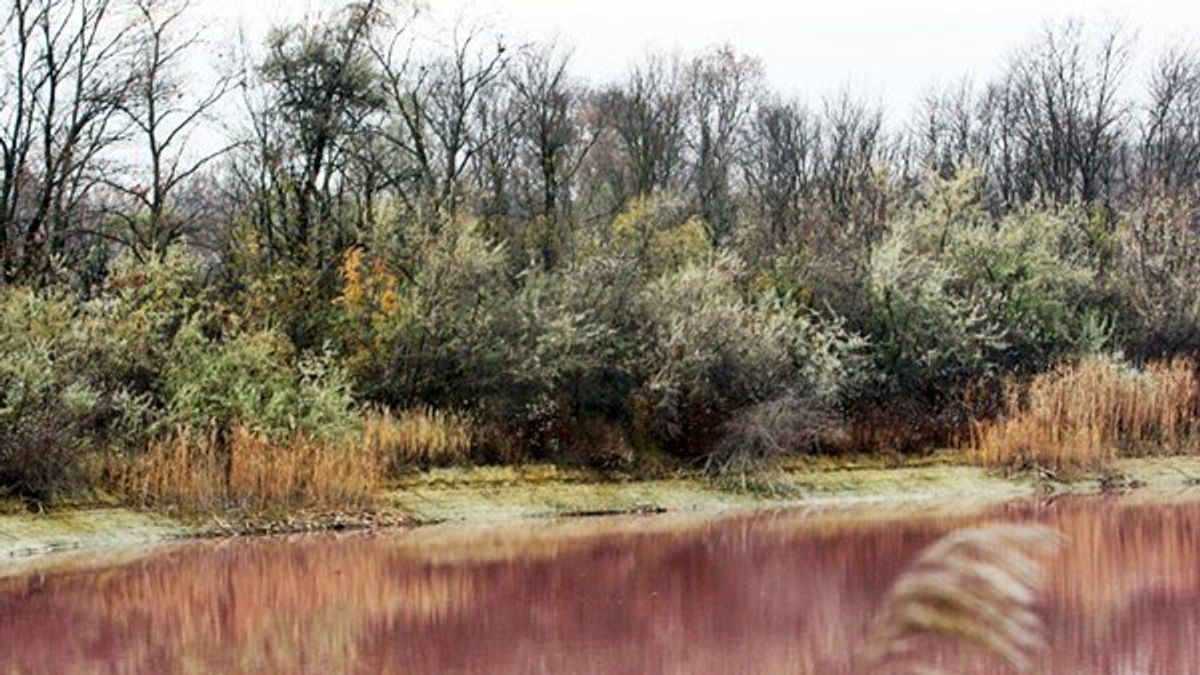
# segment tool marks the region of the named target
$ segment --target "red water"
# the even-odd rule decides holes
[[[1044,606],[1051,645],[1039,660],[1041,673],[1200,673],[1200,501],[1139,506],[1112,497],[1007,506],[967,517],[827,515],[781,512],[727,518],[669,517],[581,520],[567,523],[190,544],[145,554],[123,564],[90,564],[55,572],[0,579],[0,673],[487,673],[612,674],[850,673],[883,595],[902,568],[926,545],[947,531],[983,520],[1036,520],[1057,526],[1069,541],[1052,564]],[[974,662],[969,672],[1006,672]]]

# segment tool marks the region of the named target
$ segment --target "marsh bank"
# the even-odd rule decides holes
[[[1004,476],[982,468],[936,458],[888,467],[876,461],[824,463],[804,460],[782,468],[763,483],[740,486],[719,485],[693,472],[678,472],[656,479],[621,478],[548,465],[435,469],[412,474],[396,482],[382,498],[379,514],[283,514],[242,518],[226,514],[192,518],[138,510],[111,504],[75,504],[33,513],[12,504],[0,515],[0,565],[25,569],[57,554],[84,551],[117,551],[178,539],[296,531],[417,526],[439,523],[477,524],[615,514],[675,512],[711,513],[796,506],[829,509],[856,506],[940,502],[964,505],[998,503],[1036,495],[1085,494],[1112,490],[1179,493],[1200,486],[1200,457],[1135,458],[1117,461],[1109,471],[1066,482],[1042,475]]]

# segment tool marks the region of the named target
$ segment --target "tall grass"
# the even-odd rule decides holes
[[[473,420],[468,415],[423,407],[408,410],[395,415],[385,410],[370,412],[365,421],[364,440],[376,455],[381,458],[386,468],[394,473],[405,468],[417,466],[439,466],[467,461],[478,439]]]
[[[1038,467],[1056,472],[1098,468],[1123,453],[1165,452],[1178,453],[1196,449],[1198,395],[1195,363],[1185,358],[1153,363],[1140,370],[1110,357],[1092,357],[1073,364],[1064,364],[1025,383],[1009,382],[1004,413],[999,419],[972,423],[971,444],[984,465],[1018,468]]]
[[[382,484],[382,470],[373,446],[357,435],[335,443],[297,434],[280,443],[239,425],[224,440],[214,432],[203,434],[184,428],[167,438],[150,444],[146,452],[136,456],[118,456],[111,461],[108,472],[112,484],[131,500],[143,504],[175,507],[185,511],[200,512],[231,507],[258,510],[281,508],[362,508],[372,506]]]

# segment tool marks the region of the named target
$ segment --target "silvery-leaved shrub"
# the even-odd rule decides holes
[[[1096,317],[1101,307],[1090,290],[1095,274],[1083,230],[1070,212],[1021,211],[996,219],[984,208],[978,173],[967,171],[954,180],[931,179],[920,201],[892,224],[889,233],[871,255],[868,288],[870,309],[866,330],[873,346],[886,393],[916,397],[936,397],[1002,369],[1020,372],[1037,372],[1063,356],[1097,348]]]
[[[376,326],[377,342],[372,354],[356,368],[355,377],[367,398],[392,406],[405,407],[422,404],[448,409],[478,408],[503,398],[514,364],[514,343],[520,319],[512,309],[516,288],[509,276],[509,264],[504,246],[485,237],[474,224],[447,224],[439,233],[427,235],[417,246],[411,262],[406,265],[412,276],[399,286],[394,305],[380,316]]]
[[[1119,329],[1123,350],[1133,358],[1154,358],[1178,354],[1200,355],[1200,235],[1195,226],[1200,209],[1200,201],[1194,195],[1182,195],[1156,190],[1141,197],[1121,218],[1116,236],[1116,289],[1126,311],[1120,316]]]
[[[555,435],[568,418],[599,417],[618,420],[627,414],[630,393],[634,387],[633,364],[640,324],[636,310],[642,283],[635,257],[611,246],[596,247],[549,270],[534,267],[514,275],[506,245],[493,241],[470,223],[450,225],[419,244],[412,276],[395,283],[394,299],[376,309],[370,327],[376,343],[363,359],[355,359],[355,378],[366,398],[395,407],[430,405],[440,409],[472,410],[482,421],[496,423],[534,449],[554,451]]]
[[[728,424],[735,414],[774,401],[787,402],[772,409],[773,424],[793,427],[777,431],[780,437],[801,439],[793,430],[810,419],[800,411],[820,411],[832,418],[840,398],[854,376],[851,356],[862,349],[862,342],[836,324],[827,323],[768,294],[757,297],[743,285],[745,266],[733,256],[717,256],[702,264],[692,264],[649,285],[643,299],[646,316],[641,363],[647,378],[641,395],[648,402],[650,432],[662,444],[684,455],[701,456],[717,448],[730,452],[740,445],[729,437],[747,427]],[[784,445],[810,445],[798,442]]]
[[[513,344],[515,368],[511,375],[516,392],[525,391],[524,400],[531,401],[551,398],[564,400],[571,409],[564,411],[572,417],[619,419],[625,416],[634,380],[638,322],[637,302],[641,281],[632,259],[607,255],[593,255],[550,272],[528,273],[513,306],[519,318],[518,341]]]
[[[0,289],[0,493],[11,493],[42,499],[79,484],[81,455],[103,441],[103,422],[109,408],[105,393],[90,376],[86,356],[87,336],[83,326],[76,323],[77,305],[70,297],[58,293],[17,288]]]

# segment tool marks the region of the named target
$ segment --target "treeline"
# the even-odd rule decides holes
[[[887,122],[879,108],[846,92],[810,104],[769,90],[760,61],[724,45],[692,55],[653,55],[634,62],[621,81],[593,84],[571,74],[569,50],[555,44],[521,44],[466,21],[442,25],[411,6],[368,0],[272,30],[264,45],[215,44],[195,30],[187,4],[160,0],[15,0],[4,23],[0,120],[0,485],[39,494],[77,481],[86,457],[101,451],[133,454],[185,428],[221,448],[243,427],[276,440],[343,436],[360,427],[363,409],[437,409],[472,420],[473,457],[481,461],[543,456],[625,466],[641,457],[670,455],[728,469],[780,452],[809,448],[874,451],[914,450],[952,441],[970,420],[1002,408],[1000,378],[1038,373],[1064,359],[1111,351],[1135,361],[1196,353],[1200,343],[1200,54],[1183,49],[1165,51],[1149,74],[1131,72],[1129,35],[1073,23],[1047,27],[982,85],[966,82],[930,93],[906,123]],[[231,56],[227,68],[197,73],[194,65],[219,52]]]

